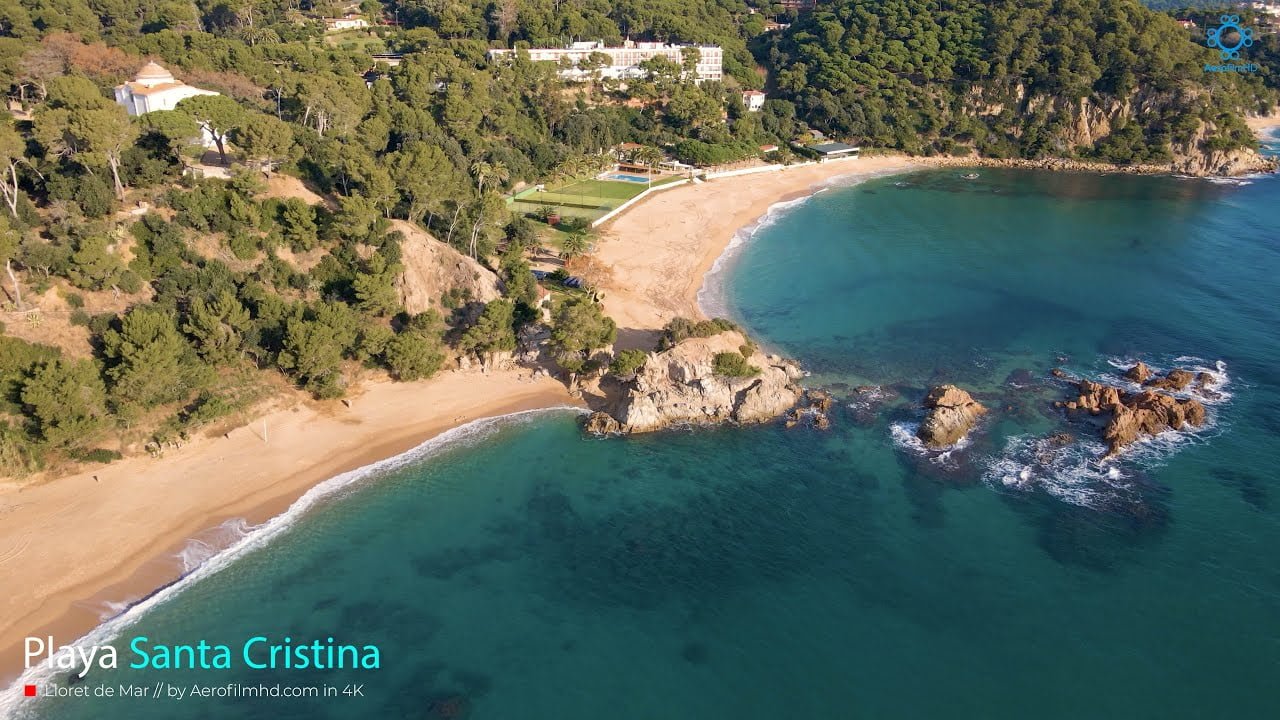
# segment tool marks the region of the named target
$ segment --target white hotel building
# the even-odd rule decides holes
[[[547,61],[559,63],[566,58],[573,63],[574,68],[561,70],[561,76],[570,79],[584,80],[591,76],[589,71],[581,69],[580,65],[595,52],[609,57],[609,63],[599,70],[601,78],[628,79],[644,77],[646,73],[638,66],[644,61],[656,57],[665,57],[677,64],[682,64],[685,49],[692,48],[699,51],[695,82],[723,79],[722,61],[724,51],[718,46],[679,45],[650,42],[636,42],[628,40],[620,47],[607,47],[601,42],[576,42],[565,48],[533,48],[525,50],[532,62]],[[520,50],[495,49],[488,52],[490,60],[514,57]]]

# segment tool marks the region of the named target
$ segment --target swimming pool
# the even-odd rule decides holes
[[[624,174],[612,174],[607,176],[608,179],[630,182],[641,183],[648,183],[648,178],[643,176]]]

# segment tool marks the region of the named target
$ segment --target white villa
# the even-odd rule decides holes
[[[124,106],[129,116],[137,116],[160,110],[173,110],[181,100],[200,95],[217,95],[217,92],[193,87],[176,80],[168,70],[153,62],[148,62],[140,71],[134,80],[115,87],[116,102]]]
[[[678,64],[682,63],[685,50],[691,48],[699,51],[699,58],[695,70],[695,82],[710,80],[721,80],[723,76],[722,64],[723,52],[719,46],[678,45],[653,42],[636,42],[628,40],[621,47],[606,47],[603,42],[575,42],[565,48],[532,48],[525,51],[533,62],[547,61],[559,63],[566,59],[572,63],[573,67],[561,70],[560,75],[566,79],[586,80],[592,73],[582,67],[584,61],[588,61],[592,54],[602,54],[608,58],[608,64],[598,70],[601,78],[628,79],[644,77],[646,73],[638,66],[644,61],[659,56],[664,57]],[[491,60],[515,57],[519,50],[497,49],[487,52]]]
[[[368,28],[371,24],[364,18],[355,14],[349,14],[345,16],[334,18],[324,18],[325,28],[325,32],[338,32],[353,29],[359,29]]]
[[[747,90],[742,93],[742,99],[745,109],[750,112],[756,112],[761,111],[767,98],[766,93],[756,90]]]

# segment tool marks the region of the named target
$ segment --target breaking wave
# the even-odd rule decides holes
[[[1062,434],[1050,436],[1017,435],[1009,438],[1003,453],[989,461],[983,479],[995,488],[1022,491],[1041,491],[1068,503],[1098,509],[1136,491],[1135,470],[1158,467],[1184,447],[1207,440],[1221,432],[1220,409],[1232,399],[1231,379],[1224,361],[1209,362],[1193,355],[1171,358],[1168,366],[1149,365],[1154,372],[1163,373],[1175,366],[1196,373],[1204,372],[1215,379],[1209,388],[1188,387],[1185,391],[1170,393],[1178,397],[1193,397],[1206,405],[1206,421],[1202,427],[1168,431],[1138,440],[1116,457],[1103,460],[1107,447],[1095,438]],[[1138,359],[1113,357],[1105,362],[1114,371],[1095,374],[1094,380],[1136,392],[1141,386],[1123,377],[1123,372],[1137,363]]]
[[[1060,444],[1053,438],[1023,436],[1010,437],[1004,453],[991,461],[983,477],[992,486],[1025,491],[1041,490],[1054,497],[1072,504],[1088,507],[1100,507],[1117,493],[1130,490],[1129,477],[1115,463],[1098,460],[1107,449],[1102,443],[1092,440],[1074,440],[1067,444]]]
[[[877,172],[860,173],[855,170],[848,174],[834,177],[823,182],[811,193],[802,197],[777,202],[771,205],[763,216],[753,223],[738,230],[703,278],[702,285],[697,294],[697,306],[707,317],[730,317],[727,290],[728,272],[746,245],[760,231],[775,224],[791,210],[806,203],[815,197],[834,188],[848,188],[882,177],[903,174],[903,169],[889,169]]]
[[[1196,356],[1177,356],[1166,362],[1146,362],[1153,372],[1162,375],[1175,368],[1186,370],[1196,375],[1203,373],[1213,379],[1213,384],[1201,389],[1194,383],[1183,391],[1164,391],[1180,398],[1196,398],[1208,407],[1224,405],[1233,398],[1233,392],[1229,389],[1233,380],[1227,371],[1227,364],[1220,360],[1211,362]],[[1140,361],[1134,358],[1110,357],[1105,362],[1116,372],[1105,372],[1095,377],[1097,381],[1117,386],[1130,392],[1142,390],[1142,386],[1124,377],[1124,372]]]
[[[760,231],[774,224],[789,211],[804,204],[828,188],[823,188],[811,194],[800,198],[778,202],[771,205],[764,215],[754,223],[738,230],[704,277],[702,285],[697,294],[697,303],[703,314],[709,317],[727,317],[729,313],[727,294],[727,273],[748,242]]]
[[[932,448],[924,444],[916,434],[920,426],[918,422],[899,421],[890,424],[890,433],[894,444],[899,448],[938,464],[946,465],[954,459],[953,453],[964,450],[972,444],[971,433],[965,435],[955,443],[944,448]]]
[[[215,529],[203,540],[189,543],[177,556],[186,569],[179,579],[159,589],[137,602],[124,604],[105,603],[104,612],[115,611],[99,625],[70,645],[84,646],[108,644],[152,610],[173,599],[197,583],[225,569],[244,556],[264,547],[293,528],[306,514],[320,503],[348,494],[364,482],[425,459],[462,444],[474,443],[492,435],[501,427],[554,412],[582,412],[580,408],[564,406],[532,410],[476,420],[445,432],[406,452],[333,477],[313,487],[280,514],[259,525],[230,521]],[[36,717],[40,704],[24,698],[20,691],[22,685],[48,683],[58,671],[46,661],[22,673],[0,696],[0,717],[9,720]],[[213,549],[219,537],[230,541],[224,548]]]

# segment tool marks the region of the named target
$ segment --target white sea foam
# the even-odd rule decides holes
[[[803,197],[778,202],[771,205],[763,216],[753,223],[738,230],[704,277],[696,298],[699,309],[708,317],[726,317],[730,315],[727,296],[727,274],[747,243],[760,231],[776,223],[791,210],[804,204],[819,195],[833,188],[852,187],[872,179],[902,173],[901,168],[872,173],[853,173],[832,178],[824,182],[812,193]]]
[[[1175,368],[1186,370],[1196,375],[1203,373],[1213,378],[1213,383],[1202,389],[1196,381],[1182,391],[1164,391],[1181,398],[1195,398],[1207,406],[1217,406],[1226,404],[1233,398],[1232,378],[1227,371],[1227,364],[1221,360],[1211,362],[1200,357],[1183,355],[1175,357],[1168,361],[1154,360],[1144,360],[1153,373],[1162,375]],[[1106,364],[1120,372],[1100,374],[1096,379],[1100,382],[1120,387],[1131,392],[1141,390],[1142,386],[1124,377],[1123,373],[1136,364],[1140,359],[1123,357],[1111,357],[1106,359]]]
[[[863,410],[871,408],[890,397],[890,393],[880,386],[873,386],[860,392],[848,403],[848,407],[855,410]]]
[[[746,244],[760,231],[776,223],[778,219],[791,210],[804,204],[819,193],[815,193],[804,197],[776,203],[770,206],[766,213],[754,223],[738,230],[704,277],[697,295],[697,302],[700,310],[708,317],[725,317],[729,316],[726,276],[734,261],[738,258]]]
[[[1104,463],[1099,460],[1106,448],[1102,443],[1091,440],[1075,441],[1060,446],[1052,439],[1027,436],[1014,436],[1009,439],[1004,452],[989,463],[983,478],[993,486],[1025,491],[1040,489],[1054,497],[1069,503],[1087,507],[1098,507],[1109,497],[1128,488],[1127,476],[1115,463]]]
[[[132,603],[128,602],[103,601],[98,611],[99,620],[104,621],[116,616],[128,609]]]
[[[333,477],[313,487],[282,513],[259,525],[226,523],[214,532],[238,535],[231,544],[209,555],[188,571],[177,581],[151,594],[139,602],[118,606],[117,611],[88,633],[71,644],[84,647],[109,643],[155,608],[175,598],[195,584],[223,570],[240,558],[265,546],[288,531],[309,511],[320,503],[350,492],[362,482],[435,455],[459,444],[476,442],[491,435],[504,425],[555,412],[582,412],[580,408],[564,406],[520,412],[476,420],[445,432],[406,452]],[[57,671],[46,662],[23,672],[10,687],[0,692],[0,718],[11,720],[34,717],[39,705],[21,696],[21,685],[49,683]],[[195,561],[201,554],[190,545],[178,554],[182,562]],[[112,604],[106,604],[104,609],[113,609]]]
[[[1093,438],[1076,439],[1064,444],[1052,438],[1020,436],[1010,438],[1002,454],[989,462],[983,478],[992,486],[1028,491],[1039,489],[1066,502],[1087,507],[1100,507],[1121,494],[1132,490],[1132,468],[1156,468],[1185,446],[1204,441],[1221,433],[1220,408],[1232,399],[1231,379],[1224,361],[1211,362],[1195,356],[1181,356],[1170,359],[1168,367],[1177,367],[1196,373],[1205,372],[1216,380],[1209,388],[1202,389],[1194,385],[1173,395],[1198,399],[1206,406],[1206,421],[1201,427],[1165,432],[1138,440],[1115,457],[1104,461],[1105,445]],[[1105,362],[1118,372],[1096,374],[1095,380],[1136,392],[1141,386],[1123,377],[1123,372],[1138,362],[1136,358],[1110,357]],[[1156,361],[1146,361],[1154,372],[1163,374],[1169,369]]]
[[[193,571],[213,556],[238,542],[253,531],[255,527],[251,525],[243,518],[236,517],[229,520],[197,537],[190,539],[178,555],[184,575]]]
[[[1212,176],[1203,176],[1175,175],[1174,177],[1178,179],[1202,181],[1217,185],[1238,186],[1247,186],[1258,180],[1272,179],[1276,177],[1276,173],[1250,173],[1244,175],[1228,177]]]
[[[972,444],[971,433],[964,436],[952,445],[942,448],[932,448],[924,444],[917,435],[921,423],[915,422],[900,421],[890,424],[890,434],[895,445],[902,449],[941,465],[946,465],[954,458],[953,453],[967,448]]]

